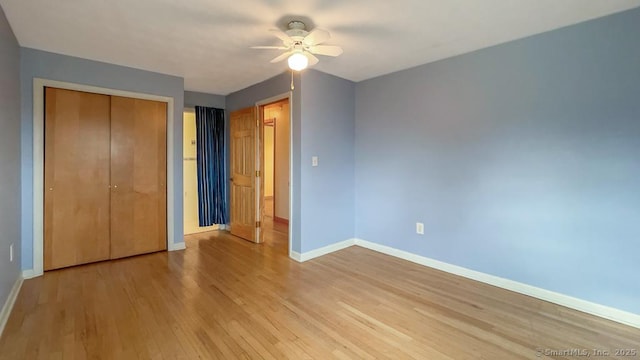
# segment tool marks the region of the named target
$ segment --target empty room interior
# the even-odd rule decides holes
[[[572,359],[582,357],[640,360],[640,0],[491,0],[474,2],[430,0],[279,1],[125,0],[68,2],[0,0],[0,359]]]

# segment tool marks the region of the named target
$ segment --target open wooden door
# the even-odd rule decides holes
[[[256,192],[255,179],[258,174],[256,170],[256,131],[258,123],[255,108],[251,107],[230,113],[230,170],[231,174],[230,185],[230,230],[231,234],[256,243],[261,242],[258,234],[259,224],[256,218]]]

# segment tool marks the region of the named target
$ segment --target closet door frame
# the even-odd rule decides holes
[[[44,228],[43,224],[44,216],[44,88],[49,87],[111,95],[163,102],[167,103],[167,181],[166,185],[167,195],[167,251],[181,250],[185,248],[183,239],[176,239],[174,235],[174,223],[176,219],[174,212],[174,158],[173,154],[175,145],[173,128],[174,118],[174,101],[172,97],[160,96],[99,87],[85,85],[38,78],[34,78],[33,83],[33,229],[33,268],[23,271],[23,278],[30,278],[42,275],[44,266]]]

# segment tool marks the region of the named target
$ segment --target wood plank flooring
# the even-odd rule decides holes
[[[301,264],[286,257],[286,228],[271,228],[266,244],[253,244],[219,231],[189,237],[185,251],[159,253],[48,272],[42,277],[25,281],[0,343],[0,359],[379,359],[576,359],[575,355],[537,357],[538,348],[545,352],[575,349],[640,349],[640,330],[625,326],[525,296],[427,268],[361,248],[353,247]],[[608,358],[636,359],[640,356],[614,356]]]

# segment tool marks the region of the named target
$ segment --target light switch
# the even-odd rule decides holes
[[[312,159],[312,165],[313,167],[317,167],[318,165],[318,158],[317,156],[313,156]]]

